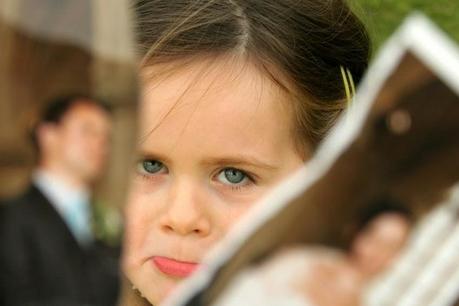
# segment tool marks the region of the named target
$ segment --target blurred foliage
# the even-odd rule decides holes
[[[123,229],[122,218],[119,210],[100,201],[100,199],[95,199],[92,204],[93,214],[92,226],[93,224],[93,231],[96,237],[99,241],[103,242],[107,245],[113,247],[117,247],[121,245],[122,235]]]
[[[416,10],[425,14],[444,30],[451,37],[457,42],[459,42],[459,0],[351,0],[356,7],[357,12],[361,15],[368,26],[374,45],[373,54],[375,54],[381,45],[397,28],[408,14]]]

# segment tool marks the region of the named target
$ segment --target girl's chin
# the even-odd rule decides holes
[[[141,295],[146,299],[153,305],[159,305],[166,300],[166,298],[170,296],[176,288],[179,282],[167,281],[160,286],[158,286],[154,288],[142,286],[139,286],[138,289]],[[156,282],[152,282],[153,285]]]

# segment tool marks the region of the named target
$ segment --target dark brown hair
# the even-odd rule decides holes
[[[295,119],[294,131],[300,144],[314,148],[323,137],[346,104],[345,92],[340,67],[344,67],[350,71],[355,82],[358,83],[367,67],[370,51],[370,44],[366,29],[344,0],[150,0],[138,0],[135,5],[137,16],[137,37],[144,66],[210,54],[218,55],[232,53],[240,53],[257,62],[273,80],[289,93],[298,103],[293,103]]]

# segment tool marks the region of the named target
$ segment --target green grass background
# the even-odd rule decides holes
[[[445,31],[452,38],[459,44],[459,0],[350,0],[355,7],[358,14],[362,16],[368,27],[373,43],[373,55],[376,55],[378,49],[381,45],[396,29],[410,12],[416,10],[424,13]]]

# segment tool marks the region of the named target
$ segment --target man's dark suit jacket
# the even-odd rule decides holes
[[[118,291],[118,273],[116,256],[108,256],[107,249],[96,243],[86,248],[80,246],[56,210],[36,187],[32,186],[27,192],[19,197],[8,202],[1,208],[0,219],[0,302],[6,306],[84,306],[115,305]]]

